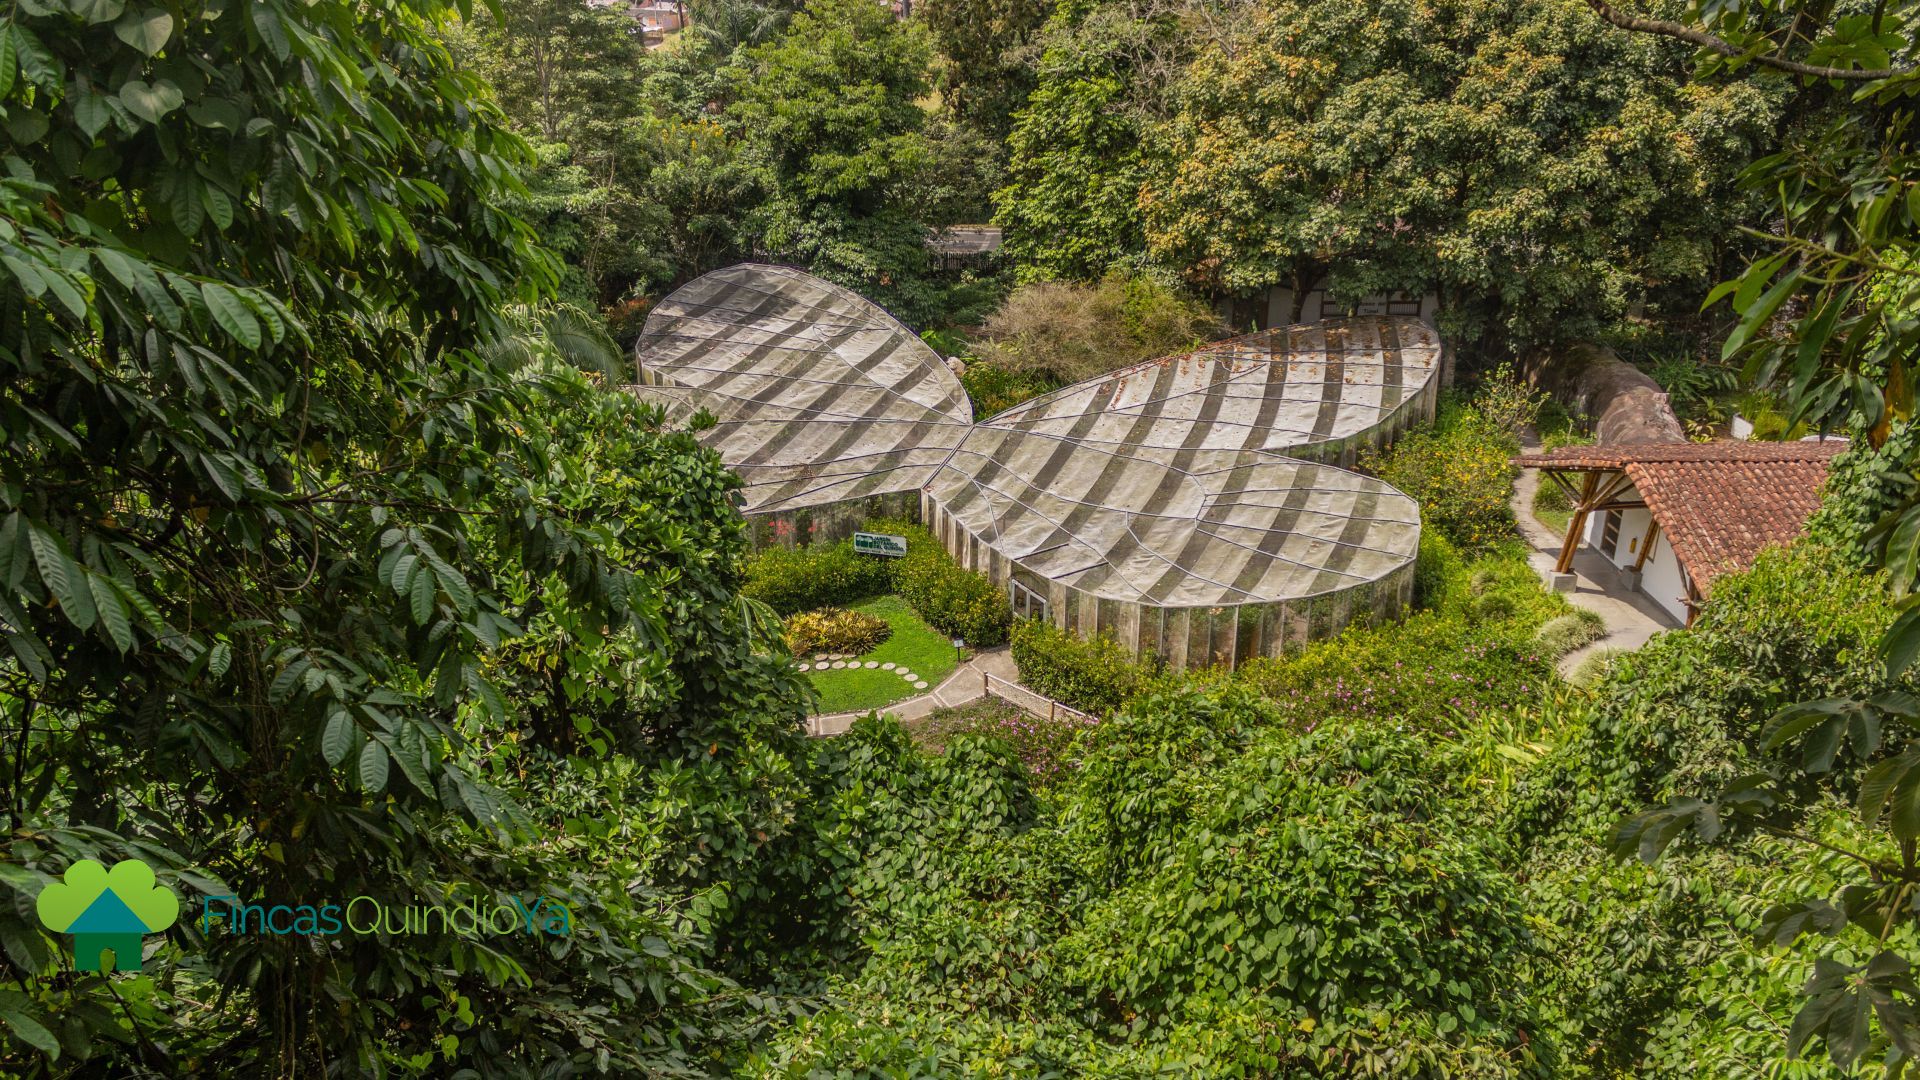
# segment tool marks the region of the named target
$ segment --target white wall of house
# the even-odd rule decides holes
[[[1685,625],[1688,615],[1686,600],[1688,585],[1685,573],[1664,533],[1656,538],[1654,553],[1644,567],[1640,587],[1641,592],[1656,603],[1678,622]]]
[[[1589,515],[1581,543],[1608,557],[1617,567],[1630,568],[1640,559],[1639,546],[1644,541],[1652,516],[1644,507]],[[1661,533],[1655,537],[1653,552],[1643,564],[1640,591],[1683,625],[1687,618],[1686,598],[1688,591],[1685,573],[1665,535]],[[1615,548],[1609,554],[1604,543],[1610,514],[1619,521]],[[1622,501],[1636,501],[1639,497],[1637,491],[1630,487],[1616,497]]]

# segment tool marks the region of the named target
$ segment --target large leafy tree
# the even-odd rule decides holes
[[[638,23],[623,12],[589,6],[579,0],[521,0],[501,7],[499,19],[483,12],[451,34],[456,55],[489,82],[512,126],[538,143],[540,164],[531,181],[535,198],[521,208],[547,244],[580,271],[570,291],[583,301],[610,302],[621,298],[638,280],[671,275],[650,256],[646,239],[667,223],[667,215],[637,192],[651,162],[633,131],[639,112],[645,53]]]
[[[1093,279],[1137,259],[1145,244],[1136,200],[1148,169],[1142,141],[1149,126],[1140,106],[1138,46],[1143,38],[1170,32],[1170,26],[1139,18],[1121,6],[1082,2],[1060,6],[1046,25],[1035,85],[1024,108],[1016,114],[1008,140],[1007,184],[995,193],[996,220],[1006,227],[1005,250],[1023,281],[1062,278]]]
[[[1047,28],[1038,81],[1010,136],[1009,182],[997,199],[1010,250],[1026,276],[1096,276],[1115,264],[1145,262],[1217,295],[1246,296],[1279,284],[1303,292],[1320,280],[1349,297],[1396,289],[1440,291],[1457,340],[1509,347],[1592,332],[1606,320],[1667,303],[1719,275],[1733,227],[1753,215],[1757,201],[1736,186],[1729,163],[1750,159],[1767,136],[1781,96],[1762,87],[1687,87],[1681,49],[1619,37],[1571,0],[1462,0],[1439,4],[1351,4],[1333,0],[1217,5],[1113,0],[1062,6]]]
[[[931,162],[925,113],[918,101],[928,90],[929,47],[918,25],[898,22],[885,7],[862,0],[822,0],[797,14],[782,37],[745,53],[746,72],[728,114],[753,161],[767,172],[771,196],[754,214],[751,225],[758,245],[769,256],[806,265],[813,271],[856,288],[916,320],[932,314],[925,220],[912,188]]]
[[[1914,414],[1914,370],[1920,335],[1912,288],[1920,235],[1920,196],[1916,196],[1915,94],[1920,88],[1915,4],[1891,3],[1859,8],[1826,4],[1689,5],[1673,20],[1598,0],[1588,0],[1598,16],[1626,31],[1695,45],[1694,75],[1702,85],[1763,84],[1790,96],[1796,122],[1775,152],[1751,164],[1743,178],[1773,203],[1767,228],[1749,230],[1759,249],[1742,273],[1712,290],[1707,303],[1726,301],[1738,318],[1722,356],[1745,359],[1751,378],[1782,390],[1793,402],[1794,418],[1852,431],[1861,449],[1899,456],[1866,469],[1871,480],[1844,497],[1868,506],[1893,506],[1869,536],[1902,610],[1880,645],[1883,662],[1830,697],[1790,705],[1774,714],[1759,741],[1778,755],[1765,770],[1738,777],[1712,797],[1687,796],[1623,822],[1615,837],[1618,852],[1655,858],[1683,836],[1710,842],[1753,829],[1824,849],[1850,861],[1853,872],[1838,891],[1790,896],[1770,911],[1761,931],[1778,944],[1799,943],[1815,956],[1787,1042],[1796,1055],[1820,1043],[1837,1066],[1849,1066],[1871,1053],[1904,1070],[1920,1052],[1920,991],[1912,972],[1920,877],[1920,744],[1911,735],[1920,717],[1911,670],[1920,650],[1920,513],[1913,442],[1892,436]],[[1838,844],[1791,829],[1806,806],[1837,794],[1855,803],[1865,835]]]
[[[945,105],[960,123],[999,142],[1011,131],[1013,114],[1023,106],[1036,81],[1038,53],[1037,39],[1052,10],[1051,3],[1023,3],[1017,0],[928,0],[919,9],[942,59],[939,81]]]
[[[494,1075],[617,1062],[632,1073],[683,1069],[702,1029],[682,1013],[725,984],[688,954],[690,925],[643,898],[649,886],[719,888],[780,830],[799,700],[790,675],[755,645],[753,610],[732,598],[743,549],[728,474],[686,436],[654,432],[652,415],[557,361],[606,352],[591,324],[529,308],[554,286],[555,262],[509,211],[531,155],[439,37],[452,11],[433,0],[216,5],[34,0],[0,20],[0,106],[7,138],[0,198],[0,669],[0,888],[17,902],[0,905],[2,1070],[121,1052],[156,1070],[236,1073],[478,1069]],[[76,977],[23,912],[49,877],[78,858],[146,858],[197,914],[203,893],[299,904],[366,894],[396,906],[471,890],[560,897],[575,905],[579,933],[551,948],[529,939],[206,936],[187,918],[137,989]],[[566,783],[580,757],[616,759],[656,777],[658,834],[620,845],[644,877],[586,875],[532,822],[604,818],[595,786]],[[527,771],[488,767],[527,725],[562,780],[526,788]],[[559,814],[544,798],[582,800]]]
[[[1684,91],[1679,49],[1617,37],[1571,2],[1352,5],[1320,1],[1263,5],[1244,30],[1204,49],[1181,85],[1165,151],[1168,164],[1148,181],[1142,199],[1151,251],[1193,279],[1234,294],[1284,284],[1300,294],[1325,278],[1339,295],[1438,289],[1457,332],[1472,340],[1530,343],[1589,332],[1674,285],[1700,287],[1717,275],[1725,237],[1748,204],[1724,162],[1751,158],[1775,104],[1751,86]]]

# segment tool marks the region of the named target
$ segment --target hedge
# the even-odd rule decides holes
[[[1145,687],[1153,671],[1135,660],[1131,653],[1109,635],[1103,635],[1087,640],[1040,620],[1021,620],[1012,631],[1012,652],[1022,683],[1039,693],[1096,716],[1108,716]]]
[[[897,559],[854,553],[851,540],[792,549],[771,548],[753,559],[742,594],[763,601],[783,616],[830,606],[843,606],[891,592],[899,595],[934,629],[978,647],[993,647],[1006,643],[1013,616],[1005,593],[986,576],[959,566],[930,532],[917,524],[892,519],[869,522],[868,530],[906,536],[909,554]]]
[[[892,591],[892,569],[887,559],[854,553],[850,540],[834,544],[818,544],[803,548],[766,550],[752,560],[742,594],[764,602],[783,617],[824,607],[845,606]]]
[[[869,523],[871,530],[907,536],[909,554],[892,562],[893,589],[932,627],[951,637],[959,637],[974,647],[993,647],[1006,643],[1013,618],[1006,593],[985,575],[959,566],[930,531],[921,526],[900,520],[882,520]]]

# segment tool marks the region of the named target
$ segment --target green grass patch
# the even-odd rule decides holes
[[[929,684],[926,690],[917,689],[892,670],[855,668],[807,672],[820,695],[819,711],[824,714],[877,709],[897,701],[927,693],[953,672],[958,663],[951,641],[928,625],[900,597],[887,596],[851,606],[855,609],[883,619],[892,627],[892,635],[880,646],[858,658],[862,662],[892,663],[910,670]]]
[[[1572,518],[1572,505],[1565,492],[1557,485],[1550,482],[1543,476],[1535,494],[1531,510],[1536,520],[1557,534],[1564,535]]]

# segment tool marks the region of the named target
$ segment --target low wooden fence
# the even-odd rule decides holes
[[[1073,718],[1084,724],[1096,723],[1096,718],[1017,684],[982,671],[984,693],[1008,702],[1036,717],[1048,719]]]

